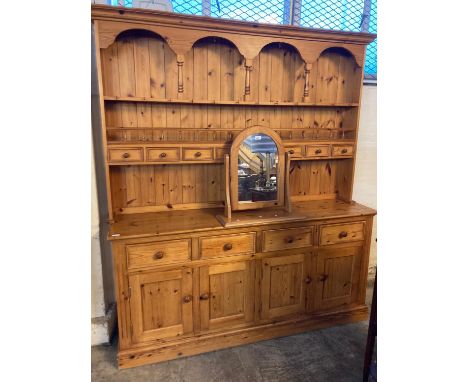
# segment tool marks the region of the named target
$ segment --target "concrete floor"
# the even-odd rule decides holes
[[[312,381],[341,382],[362,381],[362,370],[368,326],[368,322],[359,322],[261,342],[156,364],[118,371],[116,364],[117,341],[115,339],[111,346],[97,346],[92,348],[92,382],[98,382],[183,382],[245,382],[258,381],[279,382]],[[369,282],[367,298],[370,303],[372,293],[372,286]]]
[[[175,381],[198,382],[231,382],[264,381],[273,382],[314,381],[341,382],[362,381],[362,370],[367,330],[367,322],[355,323],[257,343],[151,365],[118,371],[116,364],[116,341],[110,346],[97,346],[92,348],[92,382],[116,382],[132,381],[145,382],[171,382]]]

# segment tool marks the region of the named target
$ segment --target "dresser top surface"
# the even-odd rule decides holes
[[[114,223],[110,224],[108,238],[111,240],[150,237],[153,236],[199,232],[213,230],[227,230],[217,219],[217,215],[222,215],[224,210],[219,208],[211,209],[187,210],[178,210],[165,212],[118,215]],[[309,221],[375,215],[375,210],[357,203],[349,203],[333,200],[315,201],[293,203],[292,212],[288,213],[283,210],[255,210],[233,213],[233,219],[239,223],[229,228],[277,224],[295,221]],[[280,216],[277,221],[272,218],[272,214]],[[259,217],[264,219],[259,221]]]

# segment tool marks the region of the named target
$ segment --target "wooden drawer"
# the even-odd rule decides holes
[[[113,148],[108,150],[108,154],[109,162],[115,163],[116,162],[134,162],[143,161],[143,148]]]
[[[202,161],[213,160],[213,150],[210,148],[183,148],[183,160],[190,161]]]
[[[263,252],[266,252],[284,249],[297,248],[311,246],[313,243],[313,235],[312,237],[313,227],[303,227],[299,228],[274,230],[263,231]]]
[[[311,146],[306,146],[306,156],[309,157],[326,157],[330,156],[330,146],[328,145],[315,145]]]
[[[302,147],[300,146],[291,146],[289,147],[285,147],[285,151],[289,153],[291,158],[298,158],[302,157]]]
[[[351,145],[334,145],[332,151],[332,156],[336,157],[351,156],[353,155],[354,147]]]
[[[185,239],[181,240],[165,241],[158,242],[126,245],[127,259],[127,265],[129,270],[143,267],[163,265],[185,262],[191,259],[190,253],[191,241],[190,239]]]
[[[200,238],[201,258],[207,258],[234,255],[253,253],[255,252],[255,233],[240,233],[242,234],[226,235],[215,237],[204,237]]]
[[[147,148],[146,153],[146,160],[153,162],[162,162],[179,161],[180,157],[180,152],[179,148]]]
[[[364,222],[358,222],[354,223],[338,224],[329,225],[325,225],[320,227],[320,245],[328,245],[340,243],[344,242],[359,241],[364,239]]]

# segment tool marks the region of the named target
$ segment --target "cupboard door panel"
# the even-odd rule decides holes
[[[316,309],[328,309],[351,303],[357,301],[357,296],[362,253],[362,247],[350,247],[346,248],[319,250],[319,255],[317,261],[317,279]]]
[[[208,265],[200,268],[200,304],[201,326],[201,330],[209,330],[223,328],[228,328],[240,325],[245,325],[253,321],[253,315],[254,307],[253,303],[254,273],[253,261],[241,261],[225,264]]]
[[[133,326],[133,333],[132,337],[134,342],[140,342],[183,335],[193,332],[192,313],[192,270],[188,268],[183,268],[175,270],[162,271],[145,274],[129,275],[129,284],[131,288],[131,314]]]
[[[261,290],[261,302],[262,306],[260,315],[262,319],[272,319],[278,317],[301,312],[305,310],[305,293],[306,285],[311,282],[310,274],[309,255],[297,254],[262,259]]]

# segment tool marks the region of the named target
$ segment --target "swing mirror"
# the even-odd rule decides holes
[[[284,149],[278,134],[266,127],[256,126],[247,129],[237,136],[231,147],[231,160],[230,167],[232,206],[234,210],[254,209],[271,206],[284,206]]]

